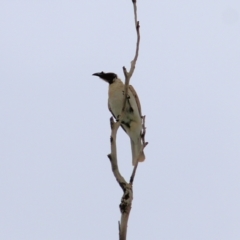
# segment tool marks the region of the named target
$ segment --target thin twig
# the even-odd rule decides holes
[[[137,7],[136,0],[132,0],[133,4],[134,12],[134,21],[137,34],[137,39],[135,55],[132,61],[131,62],[131,66],[129,72],[127,70],[125,66],[123,66],[123,70],[125,78],[125,96],[123,104],[123,112],[125,109],[126,103],[126,99],[128,95],[128,89],[129,83],[135,69],[135,68],[139,53],[140,39],[140,25],[138,20],[137,22]]]
[[[135,26],[137,35],[137,40],[136,47],[135,56],[131,63],[131,67],[129,73],[129,79],[130,79],[135,69],[136,64],[138,57],[139,53],[140,37],[140,24],[138,20],[137,19],[137,7],[136,0],[133,0],[134,15]]]

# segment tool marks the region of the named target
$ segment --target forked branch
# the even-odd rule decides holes
[[[131,209],[133,197],[133,190],[132,192],[133,183],[137,168],[138,164],[138,160],[140,157],[140,153],[138,157],[137,163],[134,167],[131,175],[129,183],[126,181],[120,173],[118,166],[117,155],[117,149],[116,142],[117,132],[124,116],[127,101],[128,93],[128,88],[130,80],[134,72],[139,53],[140,37],[140,25],[137,19],[137,5],[136,0],[132,0],[134,12],[134,20],[137,37],[135,55],[131,63],[129,72],[124,66],[123,69],[125,80],[125,86],[124,93],[125,91],[125,96],[123,100],[123,106],[121,114],[116,123],[111,116],[110,122],[111,128],[111,135],[110,139],[111,145],[111,153],[107,156],[110,160],[113,173],[116,179],[123,191],[123,194],[120,205],[119,204],[121,215],[121,219],[118,223],[119,233],[119,240],[126,240],[127,232],[127,225],[129,216]],[[146,130],[145,125],[145,115],[142,119],[142,130],[141,134],[142,144],[143,142],[141,152],[145,148],[148,143],[145,142],[145,134]]]

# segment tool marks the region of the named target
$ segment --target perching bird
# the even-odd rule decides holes
[[[141,151],[142,146],[141,137],[142,122],[141,107],[139,99],[136,92],[133,87],[134,86],[129,85],[128,91],[128,95],[126,105],[124,117],[122,120],[121,125],[130,138],[131,143],[132,157],[132,163],[134,166],[137,162],[137,159]],[[109,83],[109,87],[108,96],[109,94],[108,102],[108,106],[109,110],[117,121],[120,115],[121,115],[125,88],[124,84],[118,77],[115,73],[109,73],[100,72],[92,74],[99,77],[108,83]],[[140,163],[145,160],[145,156],[143,150],[139,159]]]

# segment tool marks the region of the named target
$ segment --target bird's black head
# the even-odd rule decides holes
[[[118,76],[114,73],[108,72],[110,73],[98,72],[100,73],[95,73],[92,75],[100,77],[102,79],[110,84],[112,84],[117,77]]]

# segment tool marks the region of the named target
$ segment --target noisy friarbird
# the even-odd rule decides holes
[[[137,159],[141,151],[141,153],[141,154],[138,160],[141,162],[145,160],[145,156],[142,150],[141,134],[142,126],[142,122],[141,107],[139,99],[137,94],[132,85],[129,85],[128,91],[128,95],[126,105],[124,117],[121,122],[121,125],[130,138],[131,143],[132,157],[132,163],[134,166],[137,162]],[[109,110],[117,121],[121,114],[122,110],[125,87],[125,84],[118,77],[115,73],[111,73],[100,72],[92,74],[99,77],[103,80],[109,83],[108,98],[108,106]]]

